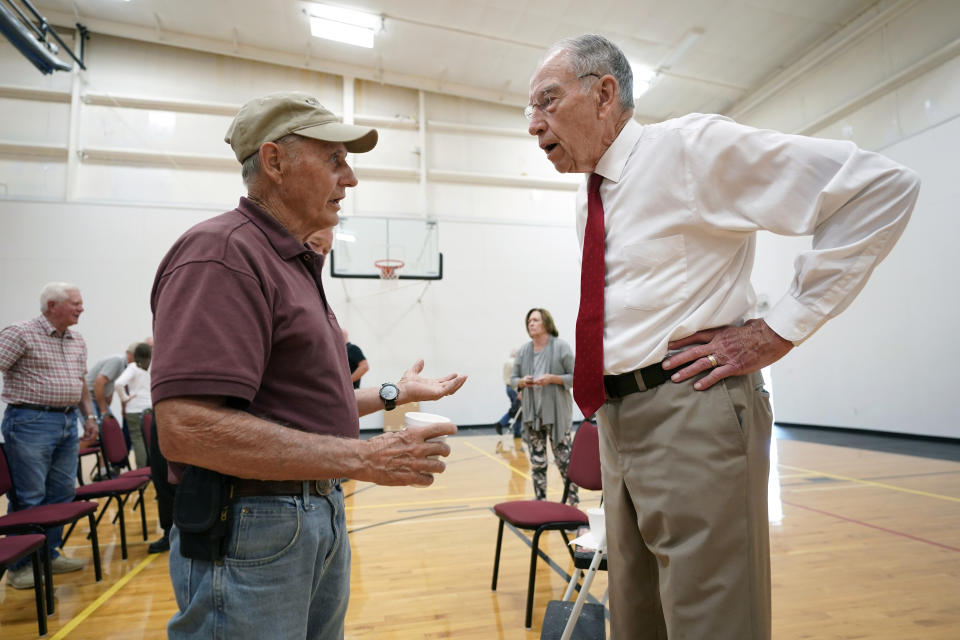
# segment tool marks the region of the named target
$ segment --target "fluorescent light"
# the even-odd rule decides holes
[[[700,28],[689,29],[679,43],[673,49],[661,63],[659,68],[663,70],[672,68],[702,36],[704,34],[704,30]]]
[[[318,4],[313,4],[308,7],[307,11],[310,22],[312,36],[362,47],[373,48],[375,34],[382,29],[383,18],[379,15],[344,8]]]
[[[356,242],[356,238],[353,234],[346,232],[341,231],[335,233],[335,238],[340,241],[345,242]]]
[[[657,71],[645,65],[636,64],[631,62],[630,65],[633,72],[633,97],[636,99],[646,92],[654,83],[658,77]]]

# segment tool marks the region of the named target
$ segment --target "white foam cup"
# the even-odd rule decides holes
[[[404,415],[405,426],[406,428],[426,427],[434,424],[450,422],[449,418],[434,414],[418,412],[409,412]],[[446,435],[441,435],[426,441],[439,441],[447,437]]]
[[[416,412],[407,412],[404,417],[406,428],[421,428],[440,423],[446,423],[450,422],[449,418],[435,414]],[[438,436],[425,440],[425,442],[439,442],[446,439],[448,435],[444,435]],[[427,456],[436,460],[439,456]]]
[[[592,508],[587,509],[587,513],[590,531],[593,537],[598,540],[604,535],[605,529],[605,514],[603,508]]]

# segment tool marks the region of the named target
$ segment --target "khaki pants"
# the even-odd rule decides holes
[[[613,640],[769,640],[771,634],[769,537],[767,515],[767,490],[772,413],[760,373],[722,380],[706,391],[694,391],[691,380],[676,384],[671,382],[606,403],[598,414],[608,543],[611,625]]]

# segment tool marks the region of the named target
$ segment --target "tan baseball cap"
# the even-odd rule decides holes
[[[282,92],[271,94],[251,100],[241,107],[226,133],[225,142],[230,144],[237,158],[241,163],[248,157],[257,152],[263,143],[275,141],[289,134],[295,134],[323,141],[344,143],[349,153],[360,153],[370,151],[377,144],[378,134],[374,128],[343,124],[313,96],[302,92]]]

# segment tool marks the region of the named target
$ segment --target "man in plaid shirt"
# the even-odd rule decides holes
[[[7,404],[2,423],[5,453],[14,485],[11,508],[20,509],[45,504],[71,502],[74,497],[74,482],[78,461],[78,404],[84,415],[84,438],[93,438],[97,432],[97,425],[85,380],[87,352],[83,337],[67,328],[76,324],[84,307],[78,287],[65,283],[49,283],[41,292],[41,316],[4,328],[0,333],[0,367],[4,380],[2,399]],[[65,557],[58,550],[62,545],[62,526],[47,531],[52,560],[52,573],[64,573],[81,569],[83,561]],[[10,568],[7,583],[17,589],[33,588],[33,573],[26,559]]]

